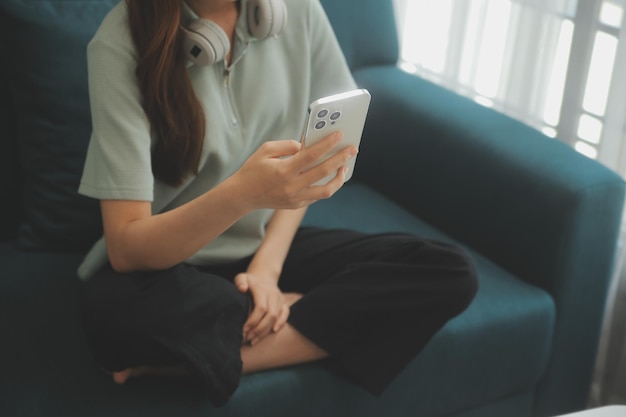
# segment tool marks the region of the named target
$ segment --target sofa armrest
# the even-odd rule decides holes
[[[581,155],[560,141],[547,138],[533,129],[508,117],[396,68],[388,66],[363,69],[354,74],[359,85],[370,90],[372,101],[355,173],[356,177],[404,206],[463,244],[479,252],[522,279],[545,289],[555,298],[558,318],[553,357],[543,385],[549,392],[538,394],[537,415],[557,414],[565,408],[584,406],[592,369],[608,286],[612,270],[624,198],[624,181],[616,174],[600,164]]]

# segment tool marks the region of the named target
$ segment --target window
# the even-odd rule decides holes
[[[396,0],[401,36],[401,68],[419,75],[529,124],[550,137],[556,137],[571,144],[575,149],[591,158],[597,159],[626,176],[626,138],[624,128],[626,116],[626,34],[623,30],[626,0]]]

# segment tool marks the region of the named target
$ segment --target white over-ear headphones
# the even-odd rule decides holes
[[[230,41],[227,35],[219,25],[207,19],[197,19],[188,23],[186,27],[182,28],[185,34],[184,47],[187,58],[194,64],[198,66],[207,66],[223,60],[230,50]],[[261,40],[280,34],[284,29],[287,21],[287,9],[283,0],[247,0],[246,9],[249,34]]]

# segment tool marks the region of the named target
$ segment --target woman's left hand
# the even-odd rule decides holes
[[[290,310],[289,306],[286,302],[282,292],[278,287],[277,280],[272,278],[246,272],[238,274],[233,281],[240,292],[250,292],[254,306],[243,328],[244,341],[254,345],[271,332],[277,332],[286,324]]]

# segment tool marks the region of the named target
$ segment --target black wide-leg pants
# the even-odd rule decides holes
[[[394,233],[370,235],[352,231],[301,228],[295,237],[284,265],[279,284],[282,291],[304,293],[303,297],[291,307],[289,323],[305,336],[330,354],[330,361],[338,372],[378,396],[443,325],[469,305],[477,290],[477,281],[472,262],[462,249],[445,243],[422,239],[410,234]],[[107,266],[88,281],[83,302],[83,318],[87,340],[97,362],[111,372],[139,366],[185,366],[205,387],[210,398],[218,405],[225,403],[238,385],[242,367],[240,356],[243,325],[249,314],[250,298],[236,289],[232,281],[237,274],[246,270],[251,257],[237,262],[207,267],[195,267],[184,263],[164,271],[119,274]]]

